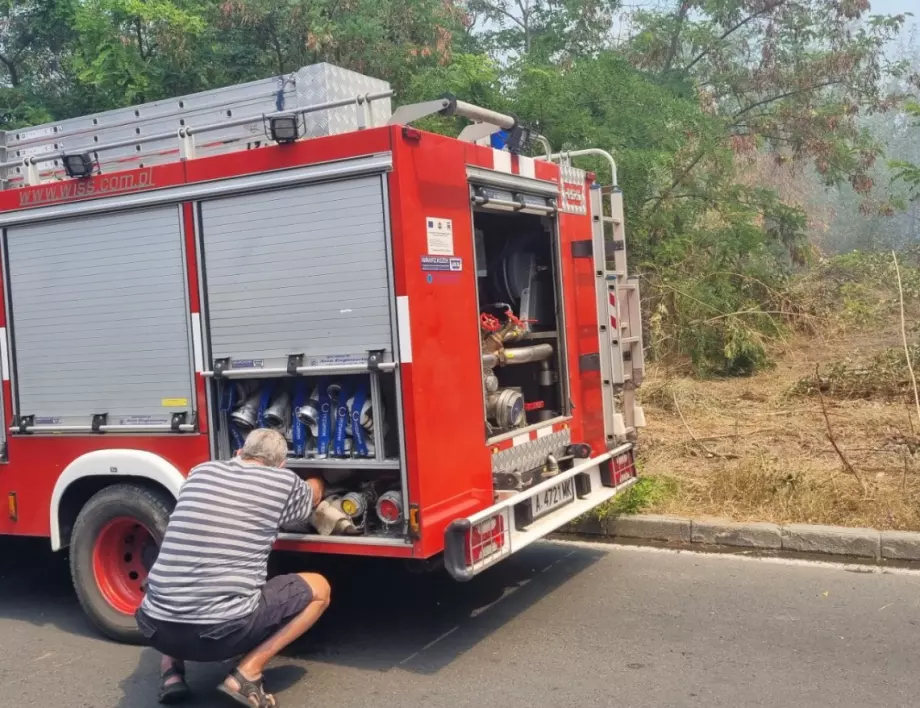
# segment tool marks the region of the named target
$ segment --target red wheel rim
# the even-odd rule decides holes
[[[105,599],[115,610],[125,614],[133,614],[140,604],[144,595],[142,587],[156,554],[157,545],[152,535],[146,527],[130,517],[118,517],[108,522],[97,535],[93,550],[93,568],[97,586]]]

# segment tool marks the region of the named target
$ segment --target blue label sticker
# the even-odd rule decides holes
[[[421,267],[423,271],[437,271],[458,272],[462,271],[462,258],[457,257],[435,256],[421,256]]]
[[[241,369],[264,368],[264,360],[260,359],[248,359],[244,360],[231,360],[231,368],[236,369]]]

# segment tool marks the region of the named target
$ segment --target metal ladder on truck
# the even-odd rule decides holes
[[[645,426],[644,414],[636,399],[636,391],[643,379],[645,369],[639,284],[638,278],[628,276],[622,191],[618,188],[616,164],[611,155],[603,150],[588,149],[554,154],[551,159],[560,161],[562,167],[571,167],[570,158],[589,155],[604,157],[611,164],[612,186],[606,189],[595,183],[590,190],[589,205],[593,228],[592,241],[596,282],[601,374],[605,393],[603,397],[605,432],[608,445],[634,440],[638,429]],[[608,196],[609,214],[605,214],[604,196]],[[622,403],[619,412],[615,404],[618,395]]]
[[[389,83],[323,62],[301,68],[290,74],[19,129],[0,131],[0,190],[53,183],[65,177],[64,157],[86,155],[92,162],[94,174],[145,168],[174,161],[247,150],[274,142],[270,128],[272,119],[283,117],[295,119],[297,136],[306,138],[345,133],[386,124],[390,118],[392,90]]]

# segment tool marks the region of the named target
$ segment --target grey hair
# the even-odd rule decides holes
[[[241,458],[255,460],[271,467],[281,467],[287,459],[288,447],[284,436],[276,430],[261,428],[250,431],[239,454]]]

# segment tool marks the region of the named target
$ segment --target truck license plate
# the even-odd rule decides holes
[[[574,490],[574,482],[571,478],[556,485],[552,486],[531,498],[532,518],[535,519],[548,513],[553,510],[574,500],[575,495]]]

